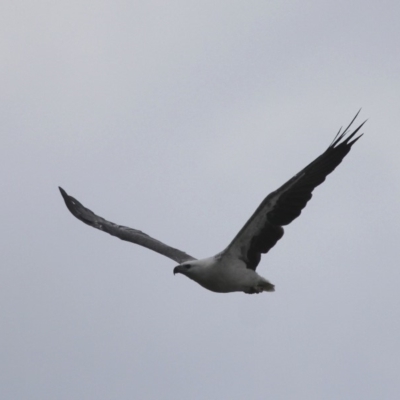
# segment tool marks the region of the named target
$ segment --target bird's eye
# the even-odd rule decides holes
[[[186,264],[183,266],[187,269],[190,269],[191,267],[191,265],[190,264]]]

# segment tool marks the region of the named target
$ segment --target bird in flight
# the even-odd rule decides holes
[[[242,292],[249,294],[274,291],[274,285],[257,273],[256,269],[261,259],[261,255],[267,253],[282,237],[284,233],[283,226],[287,225],[297,218],[312,196],[312,191],[325,180],[327,176],[337,167],[348,153],[353,145],[363,134],[356,136],[364,122],[349,134],[350,128],[358,115],[359,111],[346,129],[338,132],[330,146],[316,159],[279,188],[267,196],[225,250],[212,257],[201,259],[197,259],[180,250],[169,246],[139,230],[115,224],[97,215],[70,196],[60,187],[60,191],[69,210],[74,216],[86,224],[124,240],[140,245],[159,253],[179,263],[173,270],[173,274],[180,273],[193,280],[208,290],[221,293]]]

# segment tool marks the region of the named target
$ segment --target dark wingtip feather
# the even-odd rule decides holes
[[[359,114],[361,110],[361,107],[360,109],[356,114],[355,116],[346,128],[346,129],[341,132],[342,128],[341,127],[339,131],[336,135],[333,141],[330,145],[329,148],[335,148],[341,145],[349,146],[351,147],[363,134],[355,138],[354,137],[364,125],[367,121],[368,120],[366,120],[359,125],[346,139],[342,141],[342,140],[348,132],[350,128],[356,119]]]
[[[66,192],[63,188],[59,186],[60,187],[58,187],[61,194],[67,206],[68,206],[69,195]]]
[[[67,202],[69,198],[69,196],[63,188],[59,186],[60,187],[58,187],[61,194],[65,202],[67,203]]]
[[[349,129],[360,113],[361,111],[361,107],[354,117],[345,130],[345,132]]]
[[[85,207],[78,201],[73,197],[67,194],[63,188],[59,187],[60,192],[69,211],[77,218],[83,222],[89,225],[93,226],[93,224],[98,217],[90,210]]]
[[[343,127],[340,127],[339,131],[338,132],[335,136],[333,140],[329,146],[330,147],[332,147],[333,143],[335,142],[337,138],[341,133],[341,131]]]
[[[63,188],[59,187],[60,192],[64,200],[66,205],[71,212],[71,214],[72,212],[75,216],[76,214],[73,209],[73,206],[78,203],[73,197],[69,196],[65,190]]]
[[[360,108],[352,120],[343,132],[341,133],[343,127],[340,128],[338,132],[335,136],[332,143],[331,143],[329,147],[333,147],[342,139],[356,119],[361,111],[361,108]],[[364,124],[366,122],[365,120]]]
[[[350,145],[350,147],[356,142],[363,136],[363,133],[361,134],[357,137],[353,139],[355,140],[349,141],[347,143],[349,147]]]

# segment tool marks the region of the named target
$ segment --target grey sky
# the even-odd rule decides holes
[[[3,1],[0,14],[0,92],[2,143],[0,150],[1,214],[0,325],[0,399],[91,399],[308,399],[396,399],[400,390],[399,372],[400,286],[398,231],[399,176],[400,34],[398,1],[167,1],[38,1]],[[111,221],[138,228],[199,258],[214,255],[228,244],[265,196],[324,151],[341,125],[347,124],[361,106],[360,122],[369,117],[363,136],[341,166],[319,187],[300,218],[287,227],[285,237],[260,263],[260,273],[276,285],[276,293],[250,296],[238,293],[225,295],[209,292],[184,277],[171,274],[175,263],[155,253],[118,240],[82,224],[69,214],[56,187],[60,185],[90,208]]]

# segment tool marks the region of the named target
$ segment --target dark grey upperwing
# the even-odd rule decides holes
[[[348,133],[351,126],[358,115],[358,112],[349,125],[343,132],[339,131],[326,151],[281,187],[267,196],[244,226],[226,249],[220,256],[235,256],[245,261],[247,268],[255,270],[260,261],[262,253],[267,253],[284,234],[283,226],[290,223],[301,214],[302,210],[311,198],[313,189],[321,184],[326,178],[341,162],[348,153],[353,145],[362,135],[355,136],[365,122],[350,134]]]
[[[195,260],[195,258],[177,249],[171,247],[138,230],[123,226],[118,225],[108,221],[101,217],[95,214],[90,210],[85,207],[73,197],[68,195],[60,186],[59,189],[64,199],[66,205],[70,212],[77,218],[88,225],[108,233],[121,239],[127,241],[143,246],[174,260],[180,264],[186,261]]]

